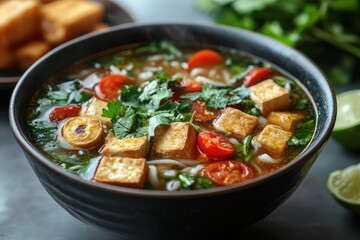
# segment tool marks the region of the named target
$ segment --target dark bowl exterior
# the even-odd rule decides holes
[[[312,62],[298,52],[270,39],[248,31],[211,25],[177,24],[132,24],[116,27],[110,31],[72,41],[54,50],[43,58],[27,71],[18,84],[13,94],[10,107],[10,123],[16,137],[37,177],[48,192],[61,206],[74,216],[84,222],[113,232],[127,239],[153,239],[190,237],[232,233],[261,219],[270,213],[291,195],[304,178],[328,139],[333,128],[336,112],[335,95],[329,83],[324,76]],[[31,144],[25,115],[30,99],[49,77],[62,70],[76,61],[93,54],[105,50],[129,44],[164,39],[164,38],[179,42],[192,42],[203,47],[215,45],[238,49],[264,59],[278,66],[300,80],[312,96],[317,109],[318,119],[317,128],[313,142],[299,157],[278,171],[242,184],[214,189],[172,193],[157,191],[132,189],[89,182],[67,172],[54,164],[44,156]]]

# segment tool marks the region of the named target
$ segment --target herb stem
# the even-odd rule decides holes
[[[314,28],[312,31],[315,37],[316,37],[333,45],[340,48],[349,53],[355,56],[360,59],[360,48],[354,46],[350,44],[342,42],[333,37],[332,35],[327,32],[323,30],[318,28]]]

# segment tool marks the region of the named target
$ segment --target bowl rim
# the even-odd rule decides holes
[[[335,123],[336,115],[336,97],[334,89],[325,75],[319,67],[309,58],[302,53],[279,42],[268,37],[255,32],[234,27],[212,24],[214,23],[197,23],[181,21],[182,22],[175,22],[129,23],[118,25],[105,32],[88,34],[65,43],[52,50],[40,59],[34,64],[24,73],[13,91],[10,102],[9,111],[9,120],[10,126],[17,141],[24,151],[31,156],[32,160],[69,181],[97,190],[136,197],[157,198],[190,198],[210,196],[240,191],[259,185],[285,174],[293,169],[316,153],[329,139]],[[94,36],[99,36],[129,29],[152,27],[176,27],[185,28],[194,27],[217,31],[228,30],[241,32],[255,38],[261,39],[291,53],[299,59],[310,64],[320,77],[322,82],[326,85],[325,91],[329,91],[331,97],[328,102],[329,108],[334,110],[327,113],[328,117],[325,121],[325,127],[323,132],[318,133],[318,137],[312,141],[300,155],[284,166],[275,171],[238,184],[213,188],[187,191],[175,191],[171,192],[167,191],[129,188],[86,180],[77,175],[69,172],[55,164],[39,151],[31,142],[27,140],[27,136],[20,130],[20,126],[16,117],[18,92],[21,92],[21,85],[26,81],[27,77],[41,62],[46,60],[48,56],[50,56],[64,49],[71,48],[72,44],[82,42]],[[316,112],[319,110],[314,105]]]

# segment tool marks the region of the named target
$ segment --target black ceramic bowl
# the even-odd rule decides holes
[[[334,92],[322,72],[308,59],[298,52],[266,37],[250,32],[232,28],[209,25],[177,24],[160,24],[138,25],[129,24],[117,27],[107,32],[81,38],[70,42],[52,51],[35,64],[23,75],[12,96],[10,108],[10,121],[12,129],[30,164],[43,186],[56,201],[72,215],[84,222],[116,233],[128,239],[136,239],[145,238],[152,239],[201,236],[230,233],[264,218],[289,197],[299,185],[320,153],[332,130],[336,113],[335,98]],[[95,53],[124,45],[165,38],[172,40],[176,43],[192,43],[202,46],[215,45],[238,49],[269,61],[299,79],[313,97],[318,117],[316,132],[312,143],[300,156],[284,167],[272,173],[241,184],[213,189],[175,192],[133,189],[86,181],[55,165],[36,149],[30,139],[25,113],[31,98],[47,79],[75,62]]]

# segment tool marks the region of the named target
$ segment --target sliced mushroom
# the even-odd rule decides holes
[[[71,145],[78,148],[88,149],[99,145],[104,138],[104,133],[101,121],[96,119],[81,117],[73,117],[66,121],[62,128],[61,133],[65,141]]]

